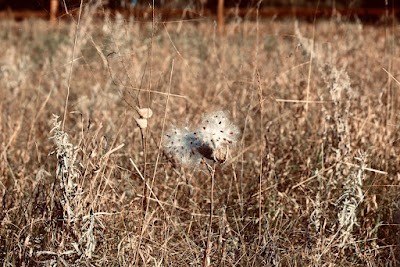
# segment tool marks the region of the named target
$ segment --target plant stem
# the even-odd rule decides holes
[[[210,175],[211,184],[210,201],[210,210],[209,225],[207,239],[207,243],[206,248],[204,252],[203,264],[201,265],[204,267],[209,266],[209,260],[211,248],[211,234],[212,228],[213,208],[213,198],[214,184],[215,164],[214,162],[213,167],[206,163],[206,165]]]

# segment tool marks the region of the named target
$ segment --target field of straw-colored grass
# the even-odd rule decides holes
[[[336,17],[311,23],[292,19],[248,21],[238,19],[228,22],[223,35],[219,34],[212,20],[146,23],[122,18],[93,19],[88,10],[84,12],[77,28],[76,20],[66,19],[53,26],[42,20],[0,21],[0,266],[60,265],[147,266],[181,266],[198,265],[225,266],[355,266],[394,266],[399,264],[400,220],[399,198],[400,166],[400,90],[399,25],[384,18],[380,24],[371,25]],[[164,134],[173,125],[195,127],[205,114],[223,109],[242,132],[226,163],[185,167],[176,159],[166,154],[163,145]],[[138,107],[152,109],[153,116],[147,119],[147,129],[138,125]],[[214,182],[212,199],[210,194],[212,177]]]

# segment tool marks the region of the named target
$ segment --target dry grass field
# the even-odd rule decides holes
[[[207,266],[395,266],[400,264],[400,182],[400,56],[400,25],[388,17],[373,26],[337,16],[312,23],[293,19],[249,21],[238,19],[228,22],[223,35],[219,35],[212,19],[150,23],[117,18],[93,19],[89,9],[84,11],[77,27],[77,19],[66,19],[53,26],[42,20],[0,21],[0,266],[13,266]],[[219,110],[225,111],[241,133],[226,162],[221,164],[183,166],[178,159],[166,154],[163,144],[166,132],[173,126],[194,128],[204,115]],[[150,108],[154,114],[148,119],[140,118],[140,108]]]

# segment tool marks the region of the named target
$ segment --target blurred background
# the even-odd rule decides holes
[[[261,2],[260,6],[266,8],[275,7],[315,7],[318,1],[312,0],[266,0],[262,1],[252,0],[224,0],[226,7],[249,7],[254,6]],[[331,7],[344,8],[382,8],[387,5],[391,7],[393,5],[397,7],[400,6],[399,1],[387,0],[320,0],[319,6],[327,8]],[[155,0],[155,6],[163,8],[172,8],[201,7],[209,8],[211,9],[217,6],[218,0]],[[0,0],[0,8],[5,9],[9,8],[14,9],[32,9],[37,10],[44,9],[48,9],[51,0]],[[104,0],[103,2],[105,6],[112,8],[127,8],[133,6],[147,8],[152,1],[150,0]],[[61,0],[58,2],[65,3],[71,7],[79,5],[80,0]],[[89,3],[94,1],[88,0],[84,0],[83,3]]]
[[[154,3],[157,9],[162,10],[162,17],[180,16],[194,16],[188,10],[204,15],[216,14],[219,5],[227,9],[238,8],[243,16],[244,10],[253,8],[259,5],[260,10],[269,10],[269,12],[260,13],[261,16],[281,16],[293,14],[293,9],[301,9],[300,13],[295,15],[306,16],[314,16],[316,7],[320,10],[324,10],[323,14],[327,14],[327,10],[337,10],[342,13],[350,13],[358,16],[362,19],[378,18],[384,15],[387,9],[393,9],[390,11],[398,14],[399,1],[389,0],[323,0],[319,1],[311,0],[266,0],[262,1],[252,0],[155,0]],[[53,9],[59,17],[65,10],[65,5],[70,12],[78,8],[80,4],[81,0],[34,0],[30,1],[22,0],[0,0],[0,10],[3,16],[10,16],[10,12],[17,12],[13,18],[20,18],[36,16],[40,17],[51,16],[51,1],[56,7]],[[136,16],[140,16],[143,10],[150,9],[153,1],[149,0],[105,0],[101,1],[104,8],[125,12],[129,11],[134,12]],[[94,2],[93,0],[84,0],[82,4],[88,4]],[[168,10],[174,10],[175,12],[168,12]],[[177,13],[177,9],[183,11]],[[17,13],[22,11],[26,13]]]

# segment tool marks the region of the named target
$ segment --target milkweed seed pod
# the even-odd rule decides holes
[[[229,155],[229,148],[235,145],[240,134],[240,129],[228,119],[225,111],[218,111],[205,115],[199,125],[193,133],[186,127],[182,130],[174,126],[167,132],[164,146],[167,154],[175,158],[183,164],[186,165],[195,165],[199,163],[204,159],[212,160],[219,163],[224,163],[227,159]]]
[[[167,132],[164,146],[167,154],[175,158],[185,165],[195,165],[201,163],[201,156],[196,149],[200,146],[201,141],[196,133],[192,133],[186,127],[182,129],[178,128],[174,126]]]
[[[202,155],[205,157],[213,160],[217,162],[222,163],[226,161],[229,154],[229,147],[235,145],[240,134],[239,128],[230,121],[227,117],[226,112],[222,111],[217,111],[210,114],[205,115],[198,129],[203,141],[212,151],[211,157],[208,155]]]

